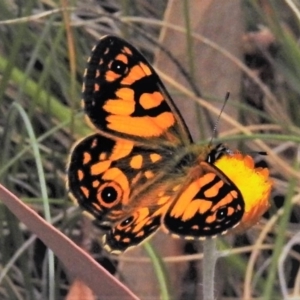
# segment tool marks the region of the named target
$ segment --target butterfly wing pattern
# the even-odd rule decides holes
[[[145,143],[147,139],[151,139],[151,144],[163,145],[170,141],[172,147],[182,143],[187,144],[191,143],[191,138],[183,120],[159,78],[151,66],[141,54],[133,47],[128,43],[121,39],[110,36],[106,36],[94,47],[85,72],[83,90],[83,104],[87,117],[94,126],[102,132],[127,139],[133,139]]]
[[[88,62],[84,77],[82,104],[88,120],[96,132],[76,143],[71,152],[67,169],[67,184],[71,197],[87,212],[95,218],[96,225],[105,230],[103,241],[104,247],[110,252],[117,254],[141,243],[161,227],[174,236],[190,239],[202,239],[225,233],[238,224],[244,214],[244,202],[240,191],[221,170],[214,166],[214,162],[227,152],[223,146],[201,146],[193,144],[186,126],[171,98],[154,70],[141,53],[130,44],[118,37],[106,36],[94,48]]]
[[[164,217],[163,222],[163,226],[166,231],[171,233],[175,236],[183,237],[187,239],[204,239],[207,237],[214,237],[221,234],[225,234],[228,230],[237,226],[244,213],[244,204],[242,196],[240,192],[232,182],[219,170],[206,162],[200,162],[201,176],[195,179],[184,188],[181,193],[178,193]]]
[[[128,247],[136,245],[156,231],[160,225],[161,214],[159,210],[165,203],[166,199],[161,196],[160,200],[150,192],[146,192],[152,184],[157,186],[155,190],[164,189],[161,185],[156,184],[159,180],[158,172],[168,155],[164,153],[134,145],[132,141],[120,140],[113,140],[99,134],[93,134],[78,142],[73,148],[68,167],[68,186],[71,196],[82,208],[96,219],[96,225],[107,231],[104,237],[108,249],[123,251]],[[140,194],[145,194],[143,204],[138,200]]]

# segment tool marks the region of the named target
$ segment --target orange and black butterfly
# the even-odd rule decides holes
[[[239,223],[244,213],[244,201],[238,187],[221,171],[213,163],[229,151],[223,146],[202,146],[193,144],[190,134],[180,114],[157,74],[141,53],[130,44],[120,38],[112,36],[104,36],[93,49],[84,74],[83,95],[82,104],[88,120],[95,129],[95,133],[77,142],[71,152],[68,167],[68,187],[71,195],[81,207],[94,217],[98,225],[106,231],[103,238],[104,248],[113,253],[119,253],[139,244],[161,227],[175,236],[191,239],[202,239],[225,233]]]

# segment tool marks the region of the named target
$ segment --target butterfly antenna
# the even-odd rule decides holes
[[[209,145],[212,145],[214,139],[216,138],[217,134],[217,130],[221,115],[224,110],[225,107],[230,96],[230,92],[227,92],[225,96],[224,102],[219,114],[216,122],[213,129],[212,136],[211,141],[210,139]]]
[[[242,151],[244,152],[240,151],[236,151],[236,153],[240,153],[244,155],[257,155],[266,156],[269,154],[265,151],[244,151],[246,152]]]
[[[217,134],[217,130],[221,115],[223,112],[228,101],[230,96],[230,92],[227,92],[224,99],[224,102],[221,109],[215,124],[213,129],[212,136],[212,137],[209,143],[210,147],[212,144],[214,139],[216,138]],[[254,154],[264,156],[268,155],[267,152],[263,151],[250,151],[246,152],[243,152],[243,154],[247,154],[249,155]],[[242,153],[242,152],[237,151],[237,152]]]

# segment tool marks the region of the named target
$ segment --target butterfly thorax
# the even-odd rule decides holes
[[[178,149],[178,153],[174,156],[174,160],[176,160],[177,161],[176,168],[182,168],[189,167],[193,165],[199,161],[205,161],[208,157],[213,148],[213,147],[194,144],[192,144],[188,146],[181,149]]]
[[[220,147],[206,146],[194,144],[190,144],[189,146],[179,147],[173,149],[163,150],[161,148],[162,161],[153,164],[148,168],[156,175],[144,182],[142,178],[136,188],[131,192],[130,196],[129,207],[131,209],[142,204],[155,210],[163,207],[166,209],[178,193],[179,190],[184,189],[186,185],[209,171],[211,172],[213,168],[209,165],[223,155],[219,150]]]

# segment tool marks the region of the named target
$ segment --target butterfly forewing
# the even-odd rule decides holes
[[[130,44],[119,38],[111,36],[106,36],[101,39],[96,47],[94,47],[85,72],[83,90],[83,104],[86,114],[93,125],[103,132],[116,136],[150,144],[158,143],[161,145],[168,144],[173,146],[181,144],[189,144],[191,140],[189,133],[184,122],[159,78],[152,67],[142,55]]]

